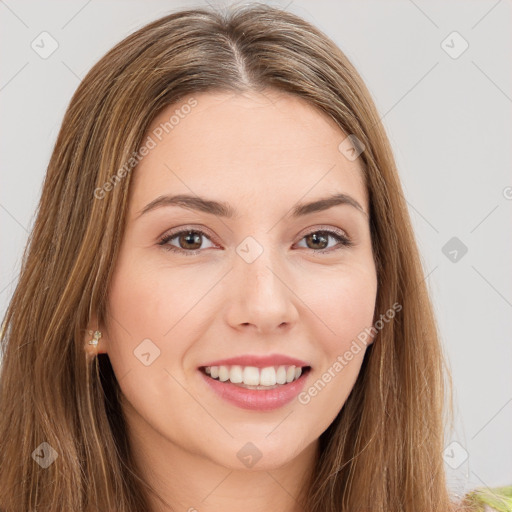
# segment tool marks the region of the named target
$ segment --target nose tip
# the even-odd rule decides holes
[[[233,297],[233,301],[230,308],[229,318],[232,325],[242,326],[247,329],[251,326],[256,329],[260,334],[273,332],[277,327],[281,330],[289,326],[296,320],[297,311],[293,303],[293,295],[286,283],[285,276],[282,276],[271,267],[265,257],[261,256],[250,265],[242,261],[234,276],[236,293]]]

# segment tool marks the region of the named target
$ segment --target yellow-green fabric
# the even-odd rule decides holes
[[[478,488],[465,495],[465,500],[474,505],[477,512],[486,512],[489,510],[501,512],[512,512],[512,485],[509,486],[492,488]]]

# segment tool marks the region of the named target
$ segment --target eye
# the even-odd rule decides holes
[[[207,235],[202,230],[188,229],[166,235],[160,240],[159,245],[163,247],[166,250],[180,253],[188,256],[197,254],[201,245],[201,238],[204,237],[209,239]],[[170,241],[178,238],[178,244],[182,247],[177,247],[169,244]]]
[[[189,256],[197,254],[201,251],[202,238],[210,239],[204,231],[197,229],[187,229],[168,234],[161,238],[158,245],[162,246],[165,250],[175,252]],[[326,253],[346,247],[351,247],[353,244],[346,234],[342,230],[325,229],[310,232],[303,236],[301,240],[306,240],[306,244],[312,244],[314,247],[307,247],[318,253]],[[338,248],[328,247],[329,239],[333,239],[337,241],[339,246]],[[178,239],[178,247],[170,243],[173,239]]]
[[[306,244],[311,243],[315,252],[320,253],[320,254],[327,253],[346,247],[351,247],[353,244],[346,234],[340,230],[323,229],[321,230],[312,231],[305,235],[302,239],[306,240]],[[329,238],[337,240],[340,247],[332,249],[332,246],[328,249]],[[322,250],[315,250],[320,249]]]

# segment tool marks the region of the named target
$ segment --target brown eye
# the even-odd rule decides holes
[[[320,253],[331,252],[331,250],[337,250],[335,246],[328,247],[329,241],[330,238],[338,241],[339,248],[352,246],[352,243],[349,238],[340,232],[328,230],[318,230],[305,235],[302,239],[306,241],[306,247]]]
[[[329,235],[325,235],[324,232],[316,232],[305,236],[306,242],[308,248],[315,249],[323,249],[327,248],[329,239]],[[311,247],[309,243],[312,245]]]
[[[208,236],[203,232],[199,230],[184,230],[164,236],[159,243],[164,249],[179,252],[188,255],[194,255],[200,251],[203,243],[203,237],[209,240]],[[168,243],[175,239],[178,241],[178,246]]]
[[[176,252],[189,256],[198,254],[202,251],[203,237],[211,242],[209,237],[203,231],[189,229],[172,233],[164,236],[158,244],[166,250]],[[353,245],[349,238],[341,231],[327,230],[317,230],[306,235],[301,239],[306,241],[306,248],[321,254],[335,251],[344,247],[350,247]],[[331,239],[338,241],[338,248],[336,245],[329,247],[329,240]],[[177,245],[169,242],[177,239]]]
[[[181,248],[195,250],[201,247],[201,235],[196,232],[191,231],[184,234],[179,235],[178,240]]]

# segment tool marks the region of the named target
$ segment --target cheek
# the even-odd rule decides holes
[[[315,276],[315,282],[309,282],[306,303],[318,320],[322,331],[325,335],[321,337],[323,345],[323,351],[332,357],[340,351],[345,349],[357,335],[367,327],[372,326],[377,290],[377,280],[374,267],[366,267],[352,268],[332,273],[328,276]]]
[[[133,255],[120,260],[116,269],[109,292],[109,311],[111,315],[111,324],[116,332],[120,332],[121,338],[126,338],[128,334],[133,340],[147,338],[161,339],[166,332],[172,327],[176,320],[177,313],[183,309],[184,297],[188,295],[186,284],[183,273],[158,268],[150,265],[142,258],[138,259]]]
[[[157,388],[162,384],[157,381],[162,373],[164,379],[169,376],[167,370],[172,370],[177,378],[182,379],[182,365],[185,355],[193,343],[206,329],[211,317],[204,307],[212,302],[202,301],[211,286],[211,278],[200,279],[195,272],[181,268],[171,269],[156,265],[152,266],[134,256],[127,256],[119,262],[109,290],[108,327],[108,352],[116,375],[121,376],[127,374],[134,375],[142,369],[141,380],[145,389],[157,383]],[[139,358],[146,358],[146,362],[151,361],[147,368]]]
[[[315,339],[321,356],[315,374],[315,378],[310,380],[309,385],[298,398],[299,405],[318,419],[316,427],[319,436],[337,415],[347,399],[358,377],[367,346],[362,340],[361,333],[367,337],[367,344],[372,341],[364,331],[372,326],[377,289],[377,279],[374,265],[369,264],[359,266],[355,265],[336,271],[327,279],[316,279],[317,288],[309,292],[307,303],[318,320]]]
[[[313,379],[309,381],[308,385],[298,397],[298,408],[316,419],[315,434],[319,436],[334,420],[342,408],[351,392],[359,374],[366,350],[368,345],[360,341],[365,329],[371,327],[373,320],[377,286],[375,272],[363,272],[337,273],[336,278],[318,282],[318,288],[314,296],[310,296],[313,311],[319,319],[315,339],[320,357]],[[371,339],[366,335],[368,344]]]
[[[125,375],[133,376],[142,372],[141,381],[148,385],[165,366],[166,350],[162,343],[162,333],[168,330],[172,319],[167,318],[168,322],[164,325],[165,316],[159,316],[158,306],[161,302],[161,291],[158,287],[154,277],[144,272],[144,266],[126,257],[119,260],[109,291],[107,322],[108,354],[112,365],[119,381]],[[127,377],[124,381],[124,385],[132,379]],[[169,293],[168,300],[172,300],[173,294]]]
[[[145,272],[143,262],[126,258],[119,262],[109,290],[108,327],[108,355],[132,418],[154,418],[156,409],[161,431],[165,431],[164,426],[171,424],[175,409],[178,405],[183,413],[198,414],[190,397],[177,382],[183,382],[183,376],[179,369],[183,356],[187,349],[187,337],[176,335],[182,324],[177,322],[190,309],[179,292],[180,276],[174,272],[171,280],[169,270],[166,279],[162,279],[162,272]]]

